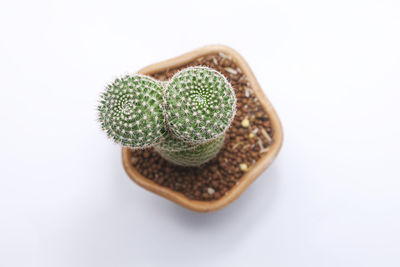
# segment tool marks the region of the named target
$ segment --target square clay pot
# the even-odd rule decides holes
[[[282,145],[283,137],[281,122],[272,105],[263,92],[248,64],[240,54],[234,50],[226,46],[218,45],[212,45],[197,49],[177,57],[148,66],[140,70],[139,73],[149,75],[184,65],[200,57],[221,52],[230,56],[234,62],[243,72],[246,76],[256,96],[264,109],[269,116],[271,122],[271,126],[274,131],[273,140],[273,144],[269,146],[269,150],[253,165],[249,169],[238,181],[238,183],[223,195],[220,199],[208,201],[191,200],[181,193],[162,186],[141,175],[131,163],[131,149],[126,147],[122,148],[122,157],[123,165],[129,177],[140,186],[152,192],[168,199],[188,209],[199,212],[208,212],[217,210],[226,206],[241,195],[244,190],[269,166],[277,155]]]

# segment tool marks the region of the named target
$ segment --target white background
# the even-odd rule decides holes
[[[0,1],[0,266],[75,266],[298,266],[386,266],[400,266],[400,1],[225,1],[88,1]],[[96,120],[96,101],[105,84],[117,75],[135,71],[146,65],[178,55],[204,45],[217,43],[229,45],[241,53],[251,66],[264,91],[275,107],[283,123],[285,138],[281,153],[271,167],[259,177],[237,201],[219,212],[204,214],[191,212],[142,189],[128,179],[121,165],[120,148],[110,142],[100,130]]]

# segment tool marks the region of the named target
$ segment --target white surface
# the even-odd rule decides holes
[[[400,1],[380,1],[231,1],[162,1],[158,3],[143,0],[138,2],[128,1],[1,1],[0,10],[0,129],[0,266],[114,266],[333,266],[400,266],[400,41]],[[220,42],[233,47],[245,57],[280,116],[285,130],[284,146],[274,164],[235,202],[223,210],[212,214],[193,213],[141,189],[129,180],[121,167],[120,148],[109,141],[97,126],[95,108],[99,93],[111,78],[122,73],[133,72],[146,65],[175,56],[201,46]]]

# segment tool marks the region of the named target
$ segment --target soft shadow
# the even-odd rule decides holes
[[[124,172],[120,163],[120,159],[114,154],[102,156],[104,162],[111,165],[107,170],[108,174],[104,174],[103,186],[88,208],[80,211],[80,215],[75,221],[71,221],[71,232],[79,238],[75,239],[71,238],[68,242],[72,265],[85,263],[89,265],[106,266],[126,266],[130,265],[145,266],[168,266],[174,262],[174,266],[193,266],[193,259],[196,259],[196,266],[205,266],[207,259],[220,257],[225,253],[235,249],[248,234],[254,231],[258,223],[265,223],[279,195],[280,187],[280,171],[279,162],[276,162],[247,188],[239,198],[222,210],[209,213],[199,213],[188,210],[178,205],[144,190],[132,182]]]
[[[258,221],[261,217],[268,216],[268,212],[269,208],[275,201],[276,196],[279,190],[279,165],[274,164],[259,177],[243,192],[241,196],[228,206],[218,211],[207,213],[202,213],[194,212],[177,205],[173,205],[168,212],[171,212],[171,217],[175,219],[179,223],[194,229],[216,227],[222,227],[225,231],[229,231],[229,227],[234,223],[242,224],[248,227],[253,223]]]

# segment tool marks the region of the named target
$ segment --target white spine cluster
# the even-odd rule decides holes
[[[118,78],[111,84],[107,86],[106,90],[101,96],[100,104],[98,107],[99,115],[99,119],[102,128],[116,143],[133,148],[144,148],[156,144],[165,131],[165,125],[163,112],[162,101],[163,88],[158,82],[151,78],[140,75],[135,75]]]
[[[222,135],[213,140],[203,144],[199,144],[195,145],[189,149],[178,151],[170,151],[162,149],[158,145],[155,147],[157,152],[164,158],[169,161],[175,164],[183,166],[199,166],[207,162],[213,158],[218,153],[224,142],[225,137],[226,136]]]
[[[166,120],[169,128],[177,138],[186,142],[195,143],[204,143],[212,140],[224,134],[229,127],[236,111],[236,98],[232,87],[223,75],[213,69],[205,67],[190,67],[181,71],[174,75],[167,85],[165,97],[166,107]]]

